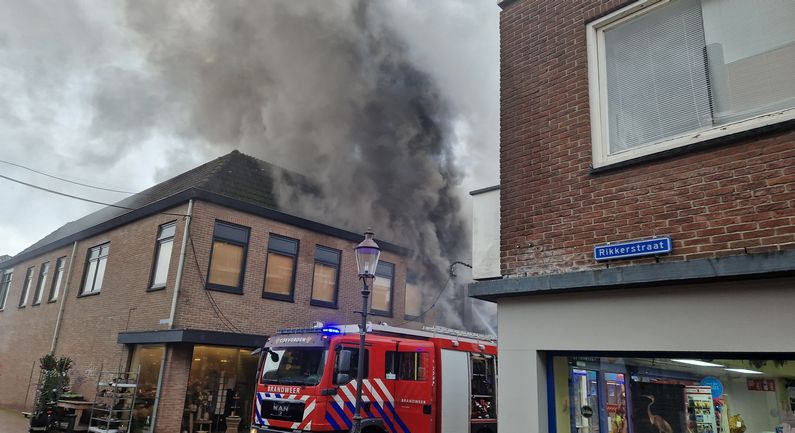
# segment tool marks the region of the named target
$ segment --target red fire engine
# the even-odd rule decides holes
[[[497,349],[495,337],[436,327],[416,330],[373,324],[368,324],[363,376],[362,432],[370,433],[496,433],[496,359]],[[347,432],[351,429],[356,400],[356,382],[359,351],[359,327],[354,325],[282,330],[270,338],[262,349],[256,396],[254,402],[251,433],[316,432]]]

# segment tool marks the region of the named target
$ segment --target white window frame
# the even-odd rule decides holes
[[[592,144],[592,168],[599,168],[657,153],[729,135],[747,131],[795,119],[795,107],[754,116],[738,121],[713,127],[708,129],[690,132],[610,155],[609,150],[609,132],[607,126],[608,114],[605,48],[604,32],[629,20],[669,3],[671,0],[640,0],[594,21],[586,25],[587,61],[589,84],[589,92]]]
[[[106,242],[95,246],[88,249],[85,267],[83,284],[81,289],[80,296],[91,295],[100,293],[102,288],[105,276],[107,272],[107,264],[109,253],[110,242]],[[105,263],[105,268],[103,271],[102,278],[97,281],[97,276],[100,264],[104,261]],[[96,261],[97,266],[92,275],[90,273],[90,266],[92,261]],[[98,250],[98,256],[95,260],[90,257],[93,250]],[[102,257],[102,248],[107,247],[108,251],[106,255]],[[89,283],[89,277],[91,277],[91,281]]]
[[[165,288],[167,283],[170,266],[170,261],[173,254],[173,249],[176,232],[176,220],[163,224],[158,227],[154,258],[150,278],[149,290],[154,289]],[[163,245],[170,243],[172,249],[168,256],[166,262],[164,263],[165,275],[163,282],[157,282],[156,279],[158,272],[160,269],[160,258],[162,253]],[[163,232],[172,227],[174,228],[174,233],[169,236],[165,236]]]
[[[10,274],[9,281],[2,299],[0,299],[0,311],[4,311],[7,305],[7,302],[13,281],[13,274],[14,268],[10,268],[8,269],[0,270],[0,287],[4,280],[6,275]]]

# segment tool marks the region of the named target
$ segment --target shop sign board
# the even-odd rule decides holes
[[[747,379],[747,389],[751,391],[776,391],[775,379]]]
[[[718,378],[711,376],[707,376],[702,379],[700,383],[701,385],[710,387],[712,391],[712,398],[721,398],[723,394],[723,390],[724,388],[722,382]]]
[[[594,260],[601,261],[630,258],[667,254],[672,251],[672,242],[670,237],[661,237],[657,238],[599,245],[594,247]]]

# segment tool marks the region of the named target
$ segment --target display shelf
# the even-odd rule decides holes
[[[101,371],[97,383],[97,388],[90,418],[88,431],[96,433],[126,433],[132,431],[132,413],[135,402],[135,392],[137,388],[138,373],[129,372],[115,372]]]

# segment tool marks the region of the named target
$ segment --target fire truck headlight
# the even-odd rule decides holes
[[[251,426],[250,433],[258,433],[258,430],[256,428],[252,427]]]

